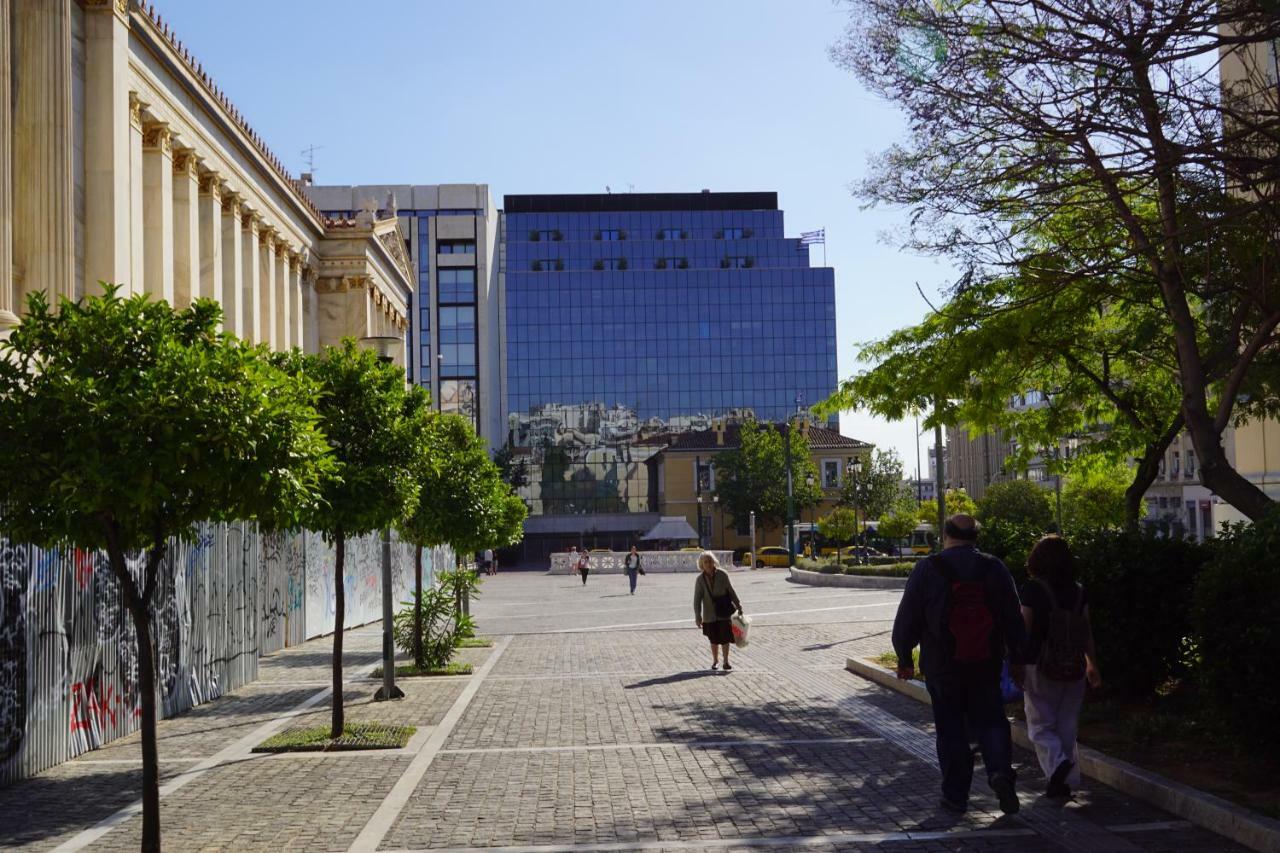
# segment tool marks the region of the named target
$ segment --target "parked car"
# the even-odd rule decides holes
[[[757,549],[755,566],[759,568],[768,566],[773,567],[790,567],[791,559],[789,551],[785,548],[777,546],[766,546]]]

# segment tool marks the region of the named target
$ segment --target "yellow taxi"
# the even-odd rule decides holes
[[[791,563],[790,553],[786,548],[775,546],[765,546],[757,550],[755,564],[757,568],[768,567],[790,567]]]

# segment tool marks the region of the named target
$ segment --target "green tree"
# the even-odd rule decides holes
[[[419,497],[414,475],[421,470],[423,419],[427,416],[422,389],[406,387],[403,369],[392,363],[381,362],[375,352],[359,348],[350,338],[316,356],[294,354],[281,359],[301,375],[309,377],[319,389],[315,406],[337,468],[322,482],[322,501],[307,518],[307,524],[335,546],[336,593],[332,677],[331,738],[342,736],[345,720],[342,681],[342,662],[345,613],[344,575],[346,539],[391,527],[413,512]]]
[[[502,479],[500,468],[489,458],[485,442],[476,435],[468,419],[445,413],[431,419],[426,442],[431,450],[415,475],[419,496],[414,512],[399,522],[402,537],[415,545],[415,643],[413,650],[416,666],[423,667],[422,626],[421,554],[424,547],[451,546],[459,555],[512,544],[520,540],[528,508]]]
[[[893,542],[899,542],[911,536],[917,524],[917,519],[910,506],[897,506],[889,513],[882,515],[878,521],[878,531],[880,535]]]
[[[1150,312],[1153,333],[1168,343],[1150,364],[1175,382],[1178,415],[1196,447],[1203,483],[1250,518],[1260,518],[1273,502],[1231,465],[1222,444],[1258,356],[1274,348],[1280,313],[1274,298],[1280,183],[1280,118],[1270,104],[1275,83],[1245,57],[1248,74],[1238,79],[1204,73],[1205,58],[1244,57],[1280,38],[1280,18],[1267,3],[1187,4],[1163,0],[1145,4],[1139,14],[1108,14],[1067,1],[1031,5],[1015,0],[941,5],[923,0],[855,0],[847,39],[833,50],[835,59],[904,111],[907,138],[876,161],[858,191],[869,201],[908,207],[907,247],[955,259],[963,272],[955,293],[1016,273],[1050,272],[1032,295],[1039,300],[1061,293],[1124,325],[1114,344],[1127,345],[1128,305]],[[1100,227],[1057,230],[1042,247],[1034,225],[1082,211]],[[1041,333],[1021,312],[1025,300],[987,301],[987,315],[1005,314],[1024,335]],[[1157,418],[1141,428],[1158,437]],[[1137,353],[1154,352],[1137,336]]]
[[[736,525],[744,526],[753,510],[762,526],[784,525],[787,521],[787,500],[786,495],[787,469],[783,435],[780,427],[773,424],[748,421],[741,426],[739,446],[717,454],[715,461],[716,481],[715,493],[721,507],[730,514]],[[798,428],[791,427],[793,501],[797,512],[817,505],[822,496],[818,471],[811,457],[809,443]]]
[[[901,498],[903,491],[903,463],[894,450],[883,451],[875,450],[863,465],[860,473],[852,474],[846,472],[841,486],[840,505],[856,508],[862,518],[876,518],[890,511]]]
[[[181,312],[142,296],[122,298],[116,285],[104,285],[104,293],[52,310],[42,292],[28,297],[28,314],[0,349],[0,482],[4,482],[3,527],[14,539],[43,546],[103,549],[136,633],[141,727],[143,809],[142,850],[160,850],[155,653],[151,633],[156,589],[172,539],[192,537],[199,521],[256,520],[266,528],[291,528],[316,501],[321,480],[334,470],[311,403],[314,387],[273,367],[264,351],[218,332],[222,312],[215,302],[200,299]],[[136,549],[142,552],[141,571],[132,570],[125,556]]]
[[[1074,533],[1085,529],[1118,528],[1125,526],[1125,490],[1132,477],[1132,471],[1125,463],[1098,457],[1085,457],[1077,460],[1063,480],[1061,499],[1062,505],[1063,526],[1067,532]]]
[[[837,564],[841,564],[843,543],[849,540],[856,535],[858,528],[858,518],[855,512],[849,507],[837,506],[828,514],[820,518],[818,522],[818,530],[824,538],[837,542]]]
[[[977,517],[977,505],[964,488],[946,490],[944,501],[947,517],[959,514],[967,514]],[[933,505],[936,513],[936,501]]]
[[[1029,480],[1020,479],[997,482],[988,486],[982,498],[977,501],[977,518],[985,527],[997,521],[1029,527],[1041,532],[1049,531],[1054,516],[1048,495],[1044,489]]]

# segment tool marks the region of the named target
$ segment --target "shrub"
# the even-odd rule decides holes
[[[867,566],[865,565],[849,566],[844,569],[844,574],[849,575],[879,577],[899,577],[904,578],[909,576],[915,567],[915,562],[897,562],[892,564]]]
[[[1099,529],[1071,538],[1078,578],[1088,589],[1090,612],[1101,671],[1109,687],[1126,698],[1153,699],[1157,689],[1171,678],[1186,674],[1186,643],[1191,634],[1191,601],[1193,586],[1207,556],[1205,547],[1189,540],[1158,538],[1149,534]]]
[[[1020,526],[1034,528],[1039,532],[1047,531],[1054,520],[1048,492],[1030,480],[1010,480],[991,484],[977,503],[977,516],[982,525],[987,526],[997,522],[1014,523]]]
[[[978,545],[981,550],[1000,558],[1019,581],[1026,578],[1026,558],[1031,548],[1043,533],[1043,528],[1038,525],[1028,525],[1009,520],[996,518],[983,526],[979,536]]]
[[[439,583],[423,590],[421,599],[423,664],[426,669],[445,668],[462,638],[474,636],[474,624],[471,617],[457,612],[458,595],[465,589],[472,596],[477,595],[478,584],[475,572],[464,571],[440,572]],[[397,647],[407,654],[412,654],[414,647],[414,601],[403,602],[403,608],[395,614],[393,621],[393,635]]]
[[[1200,661],[1200,674],[1208,695],[1237,730],[1239,742],[1266,750],[1271,758],[1280,758],[1280,739],[1274,736],[1274,721],[1280,718],[1280,686],[1276,679],[1280,658],[1280,573],[1277,569],[1277,556],[1280,552],[1280,508],[1273,509],[1269,515],[1250,526],[1234,525],[1210,549],[1210,559],[1195,585],[1192,616]]]

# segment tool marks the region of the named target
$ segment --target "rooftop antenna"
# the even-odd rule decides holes
[[[634,193],[635,189],[635,185],[632,183],[628,183],[628,192],[630,193]]]
[[[301,176],[303,184],[310,184],[314,183],[314,177],[316,170],[314,165],[315,161],[315,152],[322,149],[324,146],[311,145],[301,151],[306,166],[306,170]]]
[[[611,194],[611,187],[608,185],[605,186],[606,192],[607,194]]]

